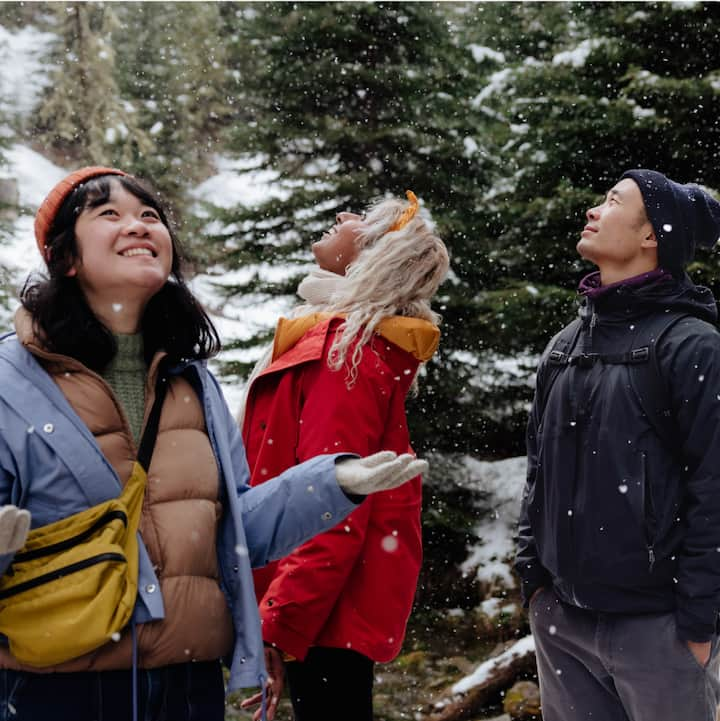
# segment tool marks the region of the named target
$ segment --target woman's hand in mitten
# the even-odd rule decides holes
[[[30,527],[31,515],[27,510],[21,509],[13,505],[0,506],[0,554],[14,553],[24,546]]]
[[[429,467],[427,461],[417,459],[412,454],[404,454],[398,455],[391,451],[382,451],[363,458],[344,458],[337,461],[336,466],[336,477],[339,485],[344,492],[353,495],[366,495],[376,492],[394,488],[420,474],[426,473]]]

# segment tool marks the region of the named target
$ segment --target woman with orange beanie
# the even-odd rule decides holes
[[[311,246],[318,266],[299,285],[298,294],[306,301],[287,319],[279,320],[272,349],[254,370],[241,419],[253,486],[261,488],[270,477],[318,453],[347,451],[365,455],[386,448],[402,453],[410,449],[404,403],[422,365],[432,357],[439,343],[438,316],[429,305],[448,269],[447,249],[418,212],[418,200],[408,191],[409,203],[392,198],[372,205],[364,216],[340,212],[333,227]],[[379,493],[330,530],[312,539],[278,562],[254,572],[269,668],[273,680],[270,711],[274,712],[283,681],[283,658],[296,721],[371,721],[374,663],[391,661],[400,651],[421,565],[421,478],[417,477],[400,488]],[[243,702],[248,707],[259,701],[257,696]]]
[[[137,592],[129,623],[78,657],[28,662],[13,637],[19,629],[0,625],[0,716],[18,721],[125,721],[140,718],[156,721],[223,721],[224,687],[220,658],[229,663],[229,689],[264,685],[266,677],[260,621],[253,591],[251,569],[287,555],[293,548],[356,509],[367,494],[403,483],[425,468],[424,462],[390,452],[354,459],[343,448],[333,449],[252,489],[240,432],[205,361],[221,347],[214,327],[184,282],[180,249],[159,196],[141,181],[117,169],[95,167],[75,171],[53,189],[36,214],[35,234],[48,274],[25,283],[14,331],[0,340],[0,590],[0,624],[6,601],[28,588],[9,588],[22,560],[38,552],[25,546],[28,535],[119,495],[134,468],[141,436],[150,451],[136,548]],[[50,597],[80,581],[88,564],[76,564],[59,574],[45,573],[34,579]],[[40,616],[29,624],[50,638],[63,633],[61,623]],[[146,443],[151,425],[155,431],[154,443]],[[88,539],[84,536],[71,539],[77,545]]]

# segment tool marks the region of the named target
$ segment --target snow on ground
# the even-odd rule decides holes
[[[478,580],[490,586],[502,585],[506,588],[515,587],[515,582],[510,569],[515,547],[514,539],[526,474],[527,461],[526,457],[516,457],[494,462],[479,461],[468,456],[465,461],[469,476],[467,484],[487,494],[493,499],[494,513],[492,517],[481,521],[475,529],[475,535],[479,541],[476,546],[470,548],[468,557],[461,567],[462,572],[467,574],[475,573]]]
[[[518,607],[516,603],[512,602],[508,603],[503,599],[495,597],[491,597],[482,601],[479,606],[480,611],[490,618],[494,618],[504,614],[511,614],[515,612]]]
[[[501,654],[486,661],[479,665],[473,673],[465,677],[453,685],[451,690],[453,694],[463,694],[472,688],[479,685],[488,679],[495,670],[509,665],[515,657],[521,656],[535,652],[535,645],[533,637],[529,635],[522,638]]]
[[[21,212],[13,222],[9,243],[0,244],[0,264],[9,271],[17,281],[18,289],[30,273],[43,270],[44,265],[36,245],[33,228],[35,211],[47,193],[68,172],[53,164],[37,153],[24,146],[15,144],[5,154],[8,165],[0,168],[0,177],[12,178],[17,181]],[[10,318],[0,308],[0,326],[4,329],[8,327]]]
[[[242,296],[226,300],[220,292],[222,287],[232,285],[247,279],[256,272],[265,280],[279,280],[288,275],[290,268],[258,263],[250,268],[240,268],[220,275],[198,273],[188,284],[208,311],[223,341],[249,338],[261,331],[273,327],[279,317],[288,312],[293,303],[287,298],[268,298],[264,296]],[[222,208],[230,208],[239,204],[250,208],[255,207],[269,198],[287,199],[289,191],[275,182],[278,175],[271,171],[256,169],[259,159],[251,157],[236,159],[216,155],[214,162],[217,172],[189,193],[199,203],[195,210],[199,215],[203,214],[202,203],[206,202]],[[224,382],[223,389],[233,412],[237,411],[245,386],[236,383]],[[255,361],[261,353],[257,350],[243,350],[223,351],[219,358],[223,360]]]
[[[47,65],[44,57],[48,51],[50,45],[55,38],[54,34],[42,32],[31,26],[10,31],[0,25],[0,113],[11,116],[20,116],[30,114],[39,95],[50,82]]]

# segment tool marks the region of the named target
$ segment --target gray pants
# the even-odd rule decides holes
[[[560,602],[553,589],[544,589],[532,600],[529,617],[535,642],[544,721],[577,721],[588,719],[599,721],[716,721],[720,694],[720,659],[718,637],[713,638],[710,662],[704,667],[700,665],[685,643],[677,638],[674,614],[622,615],[588,611]]]

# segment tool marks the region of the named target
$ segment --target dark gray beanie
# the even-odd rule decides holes
[[[655,232],[658,244],[658,259],[660,267],[676,275],[681,275],[685,267],[693,258],[697,246],[712,247],[720,237],[720,203],[699,187],[691,184],[682,185],[671,180],[660,172],[644,169],[627,170],[620,179],[631,178],[639,186],[649,220]]]

